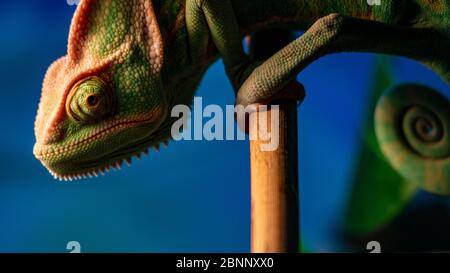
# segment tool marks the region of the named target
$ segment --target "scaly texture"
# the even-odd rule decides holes
[[[264,0],[252,1],[230,0],[82,0],[74,16],[69,36],[68,54],[54,63],[49,69],[45,78],[35,127],[36,139],[34,154],[58,178],[67,179],[78,178],[83,174],[94,175],[113,166],[119,166],[123,160],[130,162],[130,157],[170,138],[170,128],[174,120],[167,113],[176,104],[190,104],[200,81],[208,67],[219,57],[223,59],[227,73],[235,89],[237,104],[245,105],[266,103],[275,97],[284,96],[277,93],[310,63],[327,54],[349,51],[381,53],[407,57],[423,63],[440,75],[445,82],[450,82],[450,16],[450,0],[382,1],[381,6],[369,6],[366,0],[335,0],[319,1],[297,0]],[[267,28],[283,28],[306,30],[302,36],[263,62],[253,62],[242,49],[242,37]],[[415,173],[411,180],[426,185],[434,176]],[[445,169],[434,169],[436,173],[448,172],[448,165],[439,165]],[[287,94],[289,98],[302,98],[302,94]]]
[[[130,142],[128,134],[147,135],[159,127],[166,115],[167,105],[162,94],[160,76],[163,60],[162,41],[151,1],[83,1],[78,8],[73,19],[69,36],[68,55],[55,62],[49,69],[45,77],[41,99],[35,125],[36,141],[34,153],[57,178],[70,179],[86,175],[95,175],[112,167],[120,167],[123,157],[121,153],[110,153],[109,145],[127,149]],[[145,146],[156,144],[162,139],[154,139]]]
[[[424,86],[408,84],[399,86],[382,97],[379,102],[376,109],[375,122],[377,138],[384,153],[390,161],[392,165],[403,177],[418,184],[422,189],[437,194],[450,195],[450,104],[447,99],[432,89]]]

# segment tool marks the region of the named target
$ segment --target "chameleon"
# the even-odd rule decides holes
[[[276,98],[298,98],[302,94],[282,92],[283,88],[291,83],[302,70],[319,58],[329,54],[345,52],[362,52],[400,56],[415,60],[427,66],[440,76],[445,83],[450,84],[450,0],[417,0],[381,1],[380,5],[369,5],[366,0],[324,0],[320,1],[288,0],[82,0],[76,10],[70,26],[67,54],[54,62],[48,69],[43,81],[42,92],[35,123],[35,143],[33,153],[56,179],[70,180],[99,175],[122,166],[123,162],[130,163],[133,156],[138,158],[152,147],[158,150],[161,143],[167,143],[171,138],[170,129],[175,120],[170,115],[171,108],[179,104],[190,105],[204,74],[211,65],[221,58],[236,95],[236,105],[244,106],[266,104]],[[394,167],[403,175],[435,193],[450,194],[449,105],[447,100],[435,90],[417,85],[401,85],[381,99],[375,115],[378,140],[384,152]],[[299,37],[265,60],[253,60],[245,50],[242,43],[243,38],[266,29],[280,29],[304,32]],[[416,113],[405,113],[406,108]]]

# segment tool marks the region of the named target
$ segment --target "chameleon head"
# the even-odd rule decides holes
[[[107,171],[111,167],[120,167],[122,161],[146,151],[147,147],[156,145],[161,141],[165,141],[169,136],[159,133],[155,133],[167,117],[168,107],[161,81],[160,71],[163,63],[163,54],[162,41],[151,1],[137,0],[127,1],[119,0],[92,1],[84,0],[78,7],[73,19],[69,36],[68,54],[52,64],[48,70],[44,80],[41,98],[35,124],[36,143],[34,147],[34,154],[49,170],[57,178],[67,180],[93,175]]]

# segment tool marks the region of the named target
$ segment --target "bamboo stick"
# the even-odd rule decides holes
[[[250,141],[251,181],[251,252],[256,253],[276,253],[299,252],[299,210],[298,185],[297,101],[284,99],[272,102],[272,105],[279,105],[279,147],[274,151],[262,151],[261,146],[264,142],[258,139]],[[288,43],[292,38],[291,33],[284,31],[274,30],[255,34],[249,40],[250,54],[254,60],[263,60],[274,53]],[[250,132],[258,129],[259,124],[257,122],[250,125]],[[269,127],[271,123],[272,109],[267,114]]]

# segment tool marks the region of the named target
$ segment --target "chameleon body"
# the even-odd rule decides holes
[[[296,97],[296,94],[278,94],[283,87],[292,81],[301,70],[318,58],[331,53],[346,52],[369,52],[403,56],[422,62],[441,76],[444,81],[450,82],[450,0],[382,1],[380,6],[369,6],[366,0],[329,0],[325,1],[289,0],[264,0],[252,1],[230,0],[82,0],[75,13],[69,35],[68,54],[51,65],[45,77],[35,128],[36,141],[34,153],[55,177],[66,180],[102,173],[110,168],[120,167],[124,160],[128,162],[133,155],[138,156],[149,147],[156,147],[170,138],[170,128],[175,120],[168,114],[173,106],[179,104],[190,105],[198,85],[209,66],[219,58],[223,59],[227,74],[236,92],[236,104],[245,105],[265,103],[278,96]],[[270,28],[283,28],[305,31],[303,35],[263,62],[255,62],[243,51],[242,38],[253,33]],[[409,162],[408,155],[389,152],[394,144],[383,135],[390,132],[380,129],[381,145],[387,143],[386,153],[394,158],[392,162],[402,171],[401,165]],[[439,181],[450,184],[448,146],[447,151],[440,153]],[[424,181],[435,180],[433,173],[411,175]],[[448,120],[445,119],[443,139],[448,144]],[[380,120],[395,123],[384,116],[384,110],[379,110],[377,116]],[[438,138],[425,137],[433,142]],[[433,106],[431,111],[441,111]]]

